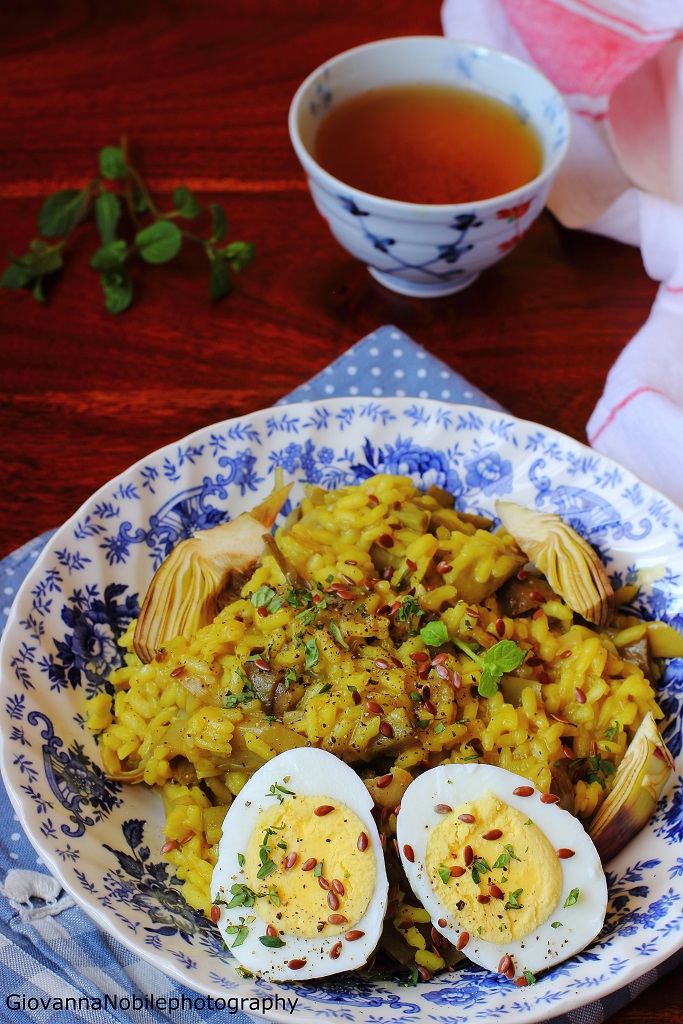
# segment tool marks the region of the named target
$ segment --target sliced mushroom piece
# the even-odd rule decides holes
[[[143,663],[149,663],[163,643],[177,636],[189,636],[213,620],[218,612],[232,599],[231,587],[237,581],[242,581],[255,567],[264,547],[264,531],[270,530],[291,489],[291,485],[278,487],[261,505],[231,521],[198,533],[178,544],[156,571],[146,595],[137,623],[134,636],[134,650]]]
[[[663,789],[674,767],[673,760],[656,726],[652,712],[647,712],[615,774],[614,786],[594,817],[588,832],[596,847],[603,863],[608,862],[646,825],[654,811]]]
[[[571,609],[588,621],[600,626],[607,626],[615,612],[614,592],[604,567],[594,549],[556,514],[526,509],[512,502],[499,502],[495,504],[497,512],[505,529],[513,536],[519,546],[543,575],[556,593],[563,597]]]

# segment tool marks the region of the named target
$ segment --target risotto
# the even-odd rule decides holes
[[[455,511],[451,497],[434,488],[422,495],[407,478],[379,474],[357,486],[329,492],[310,486],[300,507],[279,530],[237,598],[192,637],[174,637],[144,666],[132,651],[133,624],[124,638],[125,664],[111,676],[111,690],[89,701],[89,727],[98,733],[104,769],[112,776],[157,787],[164,800],[166,815],[164,852],[175,868],[188,904],[210,916],[209,886],[224,817],[233,799],[256,769],[283,751],[300,746],[323,747],[354,767],[373,795],[388,857],[395,842],[396,808],[409,782],[427,769],[445,763],[482,762],[517,772],[587,823],[605,799],[628,744],[647,712],[661,719],[652,684],[658,672],[642,653],[648,627],[634,617],[619,615],[603,630],[580,620],[542,577],[531,571],[512,537],[482,518]],[[394,908],[400,941],[422,954],[416,961],[437,970],[444,960],[428,951],[421,926],[429,926],[426,911],[410,905],[409,893],[394,871]],[[518,656],[498,670],[495,685],[480,693],[484,655],[503,640]]]

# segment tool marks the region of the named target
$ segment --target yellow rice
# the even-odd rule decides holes
[[[648,710],[661,719],[652,686],[639,667],[622,657],[623,648],[641,638],[646,627],[630,616],[618,619],[610,632],[581,625],[561,599],[547,600],[533,616],[511,618],[501,613],[495,590],[525,562],[511,538],[449,508],[441,492],[419,493],[407,478],[378,475],[355,487],[329,492],[309,487],[298,517],[275,534],[287,568],[307,582],[308,598],[295,605],[291,584],[271,553],[266,553],[238,599],[192,637],[171,639],[153,663],[143,666],[132,651],[133,625],[124,638],[125,664],[110,677],[115,697],[103,692],[89,702],[89,727],[98,733],[105,771],[158,787],[165,801],[168,857],[183,884],[183,894],[191,906],[210,914],[209,885],[223,818],[233,797],[261,764],[290,747],[313,744],[332,751],[369,778],[400,768],[413,775],[441,763],[477,760],[515,771],[546,793],[566,779],[567,757],[593,759],[599,768],[573,784],[573,811],[587,821],[605,798],[628,743]],[[421,680],[417,658],[429,651],[418,631],[421,623],[439,617],[451,636],[486,649],[502,638],[513,640],[528,653],[525,661],[488,700],[477,695],[480,666],[457,648],[446,655],[444,679],[433,666]],[[275,722],[258,699],[241,699],[250,693],[245,667],[258,656],[289,682],[297,702]],[[403,935],[420,948],[418,927],[406,919]],[[256,605],[269,591],[276,597],[265,616]],[[390,838],[396,825],[393,813],[382,826]],[[425,681],[431,690],[427,708],[419,693]],[[367,699],[381,705],[382,715],[368,713]],[[382,735],[382,721],[390,724],[392,736]],[[407,618],[398,634],[395,622]]]

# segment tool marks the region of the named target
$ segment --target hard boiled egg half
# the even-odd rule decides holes
[[[313,748],[297,748],[278,755],[258,770],[235,798],[226,816],[211,888],[215,919],[228,947],[243,967],[270,981],[287,981],[316,978],[364,966],[378,944],[387,903],[388,883],[378,831],[372,816],[373,800],[354,770],[332,754]]]
[[[503,769],[483,764],[448,764],[427,771],[410,784],[403,797],[397,823],[397,838],[402,862],[412,890],[430,914],[435,928],[474,962],[524,984],[535,979],[536,973],[582,950],[601,930],[606,912],[607,888],[604,873],[595,847],[579,821],[522,778]]]

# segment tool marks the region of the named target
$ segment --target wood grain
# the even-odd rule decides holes
[[[383,323],[394,323],[517,415],[554,427],[581,440],[610,365],[647,316],[655,291],[637,251],[584,233],[565,231],[546,213],[517,250],[461,295],[429,302],[404,298],[385,290],[337,246],[312,205],[286,133],[287,107],[298,84],[319,62],[350,46],[391,35],[440,33],[439,5],[421,0],[348,0],[343,5],[313,0],[206,0],[198,4],[183,0],[33,0],[7,0],[0,12],[0,55],[4,81],[11,85],[0,108],[0,203],[3,249],[20,253],[32,236],[41,198],[58,188],[81,186],[94,174],[97,150],[126,134],[142,170],[163,202],[180,182],[199,190],[202,200],[223,202],[229,214],[231,236],[256,243],[257,261],[239,277],[234,295],[214,307],[208,302],[208,275],[200,254],[185,253],[177,265],[135,270],[136,302],[126,314],[115,318],[103,311],[98,277],[87,266],[95,241],[82,233],[44,308],[27,295],[0,291],[0,459],[4,497],[0,506],[0,557],[71,515],[94,490],[143,455],[208,423],[267,406],[320,370],[361,337]],[[681,1024],[683,982],[678,972],[655,985],[614,1018],[620,1024]]]

